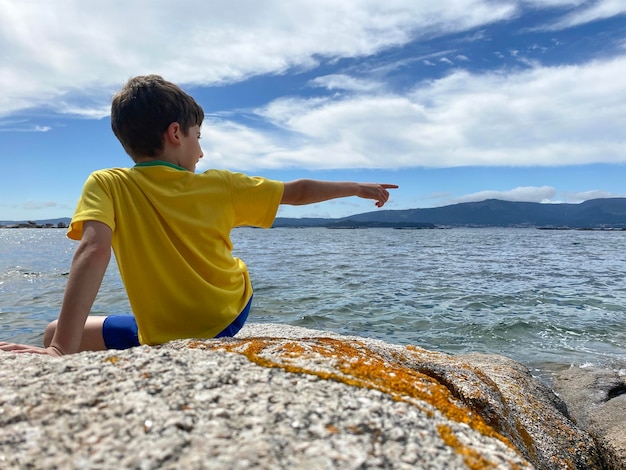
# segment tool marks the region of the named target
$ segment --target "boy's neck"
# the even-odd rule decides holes
[[[186,169],[182,167],[177,163],[169,159],[164,156],[157,157],[140,157],[135,160],[135,166],[145,166],[162,165],[186,171]]]
[[[161,155],[157,157],[139,157],[134,160],[136,164],[142,164],[155,162],[159,162],[176,163],[169,159],[168,159],[166,155]]]

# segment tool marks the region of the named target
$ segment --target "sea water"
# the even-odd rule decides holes
[[[505,228],[464,228],[415,230],[369,229],[281,228],[268,230],[241,228],[233,230],[234,253],[247,262],[255,289],[254,303],[249,322],[280,323],[381,339],[391,343],[410,344],[452,354],[479,352],[505,355],[528,365],[535,374],[548,380],[555,371],[573,364],[621,365],[626,362],[626,231],[557,231]],[[0,231],[0,340],[40,344],[45,324],[57,317],[76,242],[66,239],[64,229],[4,229]],[[91,313],[103,315],[130,311],[115,262],[111,263]]]

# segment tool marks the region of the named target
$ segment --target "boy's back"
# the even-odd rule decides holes
[[[230,172],[213,170],[198,175],[166,162],[156,161],[148,164],[139,164],[132,168],[104,170],[93,173],[87,181],[68,232],[68,237],[80,240],[83,220],[96,220],[108,225],[113,232],[112,245],[132,309],[138,323],[141,343],[158,344],[181,337],[213,337],[233,321],[251,298],[252,292],[248,271],[243,261],[232,257],[230,232],[233,227],[244,225],[270,228],[274,219],[283,193],[283,183]]]

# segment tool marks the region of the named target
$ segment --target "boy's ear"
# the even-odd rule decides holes
[[[166,130],[164,134],[165,142],[174,145],[179,145],[181,141],[182,135],[182,131],[179,122],[172,122]]]

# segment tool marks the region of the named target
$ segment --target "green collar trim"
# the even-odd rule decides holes
[[[153,160],[153,161],[137,163],[134,167],[142,167],[161,166],[165,166],[173,168],[178,170],[187,171],[185,168],[179,166],[169,162],[158,160]]]

